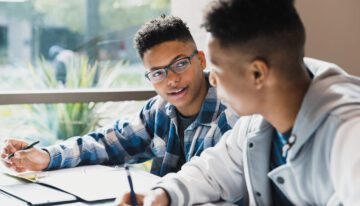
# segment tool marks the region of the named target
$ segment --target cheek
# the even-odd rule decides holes
[[[165,92],[165,87],[163,82],[158,83],[152,84],[152,85],[155,90],[160,96],[165,96],[163,95]]]
[[[232,100],[228,97],[232,95],[230,93],[231,89],[230,86],[226,80],[227,79],[217,78],[212,78],[214,79],[213,82],[215,82],[217,90],[217,91],[219,98],[227,102],[230,100]]]

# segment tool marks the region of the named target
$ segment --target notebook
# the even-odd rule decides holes
[[[85,201],[89,202],[103,200],[112,200],[124,193],[130,191],[126,173],[123,168],[117,168],[107,167],[102,170],[96,166],[84,166],[77,169],[84,169],[83,172],[68,171],[64,170],[54,175],[51,174],[38,180],[39,183],[55,187],[72,194]],[[145,192],[151,189],[159,181],[160,177],[154,175],[140,170],[131,168],[131,174],[135,192]]]
[[[20,184],[0,186],[0,190],[8,194],[26,202],[31,205],[37,206],[50,204],[53,203],[64,203],[76,201],[76,197],[72,195],[53,188],[34,183],[23,183],[25,184]],[[16,201],[13,198],[12,201]],[[7,200],[10,201],[12,200]]]
[[[11,172],[9,175],[35,182],[34,185],[39,185],[39,188],[28,188],[32,186],[21,187],[17,193],[17,196],[26,195],[21,193],[22,189],[26,191],[30,189],[34,191],[42,187],[49,186],[66,192],[75,196],[84,201],[89,202],[105,200],[112,200],[130,190],[125,170],[123,168],[103,166],[101,165],[92,165],[90,166],[82,166],[73,168],[57,170],[45,172],[33,172],[17,173]],[[154,175],[135,168],[130,169],[135,192],[145,192],[152,188],[158,181],[160,177]],[[6,189],[11,194],[11,187],[0,188],[2,190]]]
[[[20,206],[24,206],[28,205],[28,204],[14,197],[12,197],[12,196],[1,191],[0,192],[0,201],[1,205],[8,206],[14,206],[12,205]]]

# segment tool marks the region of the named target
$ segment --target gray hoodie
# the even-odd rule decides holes
[[[199,157],[194,158],[177,173],[165,176],[158,186],[167,190],[171,198],[171,205],[189,205],[220,200],[235,201],[242,198],[250,205],[272,205],[270,181],[273,181],[290,201],[297,205],[360,205],[360,135],[360,79],[347,74],[337,66],[333,64],[309,58],[304,58],[305,64],[313,74],[314,78],[304,98],[293,128],[291,135],[295,142],[288,152],[286,164],[269,171],[270,165],[271,140],[275,129],[259,115],[240,118],[234,128],[226,133],[216,147],[207,150]]]

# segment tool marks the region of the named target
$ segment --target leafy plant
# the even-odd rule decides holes
[[[103,117],[97,111],[102,109],[103,103],[79,103],[37,104],[27,105],[31,112],[30,119],[28,123],[34,126],[42,135],[47,135],[43,138],[43,144],[50,144],[59,139],[64,140],[73,136],[85,134],[96,127],[98,123]],[[67,88],[88,88],[92,87],[105,88],[112,87],[120,75],[118,67],[125,66],[126,62],[120,62],[114,66],[109,63],[102,63],[96,62],[90,65],[88,58],[84,56],[74,56],[72,60],[67,63],[67,75],[65,84],[58,82],[56,78],[54,66],[49,62],[43,58],[38,59],[36,66],[32,65],[28,67],[30,71],[34,88],[52,89]]]

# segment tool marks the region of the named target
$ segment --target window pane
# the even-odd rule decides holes
[[[91,88],[95,87],[110,88],[149,88],[149,84],[144,76],[145,71],[132,44],[134,34],[145,21],[160,15],[169,13],[169,0],[114,0],[110,1],[92,0],[73,0],[69,1],[49,0],[31,0],[18,2],[0,2],[0,90],[6,91],[24,89],[71,88]]]

